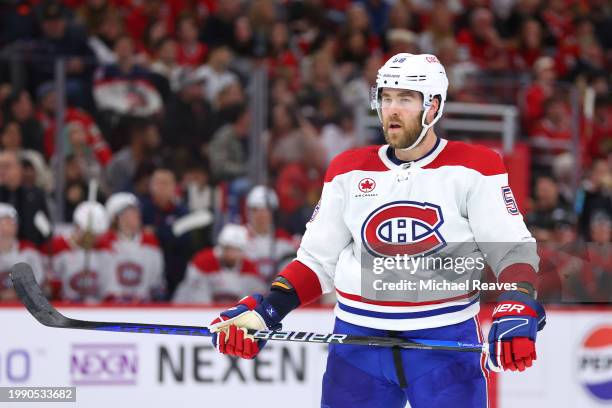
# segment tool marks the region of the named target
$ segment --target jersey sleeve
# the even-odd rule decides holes
[[[345,199],[341,181],[337,176],[327,182],[327,176],[320,200],[316,207],[310,220],[307,224],[306,230],[297,253],[297,260],[315,273],[319,280],[322,293],[327,293],[333,290],[334,272],[340,253],[351,241],[351,234],[343,219],[345,204]]]
[[[207,276],[201,273],[193,262],[190,262],[186,271],[185,277],[178,287],[173,297],[173,303],[178,304],[201,303],[208,303],[212,302],[213,295],[212,293],[211,284]]]
[[[468,220],[477,244],[486,257],[487,262],[491,267],[498,278],[503,271],[514,265],[523,265],[535,273],[538,269],[539,260],[535,240],[527,228],[508,184],[508,176],[501,158],[491,151],[491,165],[492,171],[488,174],[476,174],[468,191],[466,203]]]

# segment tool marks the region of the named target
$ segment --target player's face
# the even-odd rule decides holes
[[[128,207],[119,214],[118,219],[119,230],[123,232],[131,234],[135,233],[139,231],[141,227],[141,218],[140,213],[138,209],[134,207]]]
[[[385,88],[382,92],[380,101],[383,124],[383,129],[386,141],[391,147],[401,149],[409,147],[416,141],[422,129],[421,123],[422,111],[422,95],[418,92],[409,90]]]
[[[222,254],[222,263],[228,267],[233,267],[240,262],[244,258],[244,254],[242,250],[238,248],[229,246],[224,246]]]
[[[252,208],[250,211],[250,222],[252,226],[256,232],[261,233],[267,232],[272,222],[272,210],[265,208]]]

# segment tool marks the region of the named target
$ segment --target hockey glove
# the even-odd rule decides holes
[[[543,306],[530,295],[519,291],[511,291],[501,295],[492,315],[493,321],[488,337],[489,345],[488,367],[493,371],[498,372],[505,370],[522,371],[531,366],[536,357],[535,343],[537,332],[545,326],[546,318]]]
[[[236,306],[222,312],[219,317],[213,320],[208,327],[213,334],[212,340],[214,345],[221,353],[252,360],[264,346],[266,342],[261,340],[256,340],[248,334],[246,329],[265,330],[280,330],[282,326],[280,322],[281,318],[272,305],[267,302],[260,294],[244,297]]]

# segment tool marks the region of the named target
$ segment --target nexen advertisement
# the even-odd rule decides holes
[[[280,395],[289,396],[291,407],[318,407],[320,403],[320,390],[327,354],[325,345],[269,341],[257,360],[249,361],[230,358],[219,354],[214,350],[208,338],[126,333],[112,333],[48,328],[41,325],[19,307],[0,307],[0,321],[5,322],[0,337],[0,387],[15,386],[77,386],[77,402],[70,407],[104,408],[136,405],[163,408],[222,402],[226,406],[240,406],[246,402],[253,406],[267,406]],[[523,373],[505,373],[498,378],[497,399],[493,406],[504,408],[612,407],[612,309],[555,310],[549,307],[547,328],[538,337],[538,359],[532,368]],[[216,310],[188,308],[70,308],[61,309],[67,316],[89,320],[204,325],[214,317]],[[284,328],[327,333],[333,328],[332,309],[307,309],[293,312],[286,320]],[[21,408],[25,404],[3,402],[2,406]]]

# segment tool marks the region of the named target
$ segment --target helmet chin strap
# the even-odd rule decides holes
[[[429,125],[425,124],[425,119],[428,112],[430,108],[428,108],[423,112],[422,119],[422,124],[421,122],[422,127],[421,131],[418,137],[413,144],[408,147],[400,149],[398,150],[405,151],[409,151],[417,147],[421,142],[425,136],[428,130],[432,127],[435,122],[435,120],[430,124]]]

